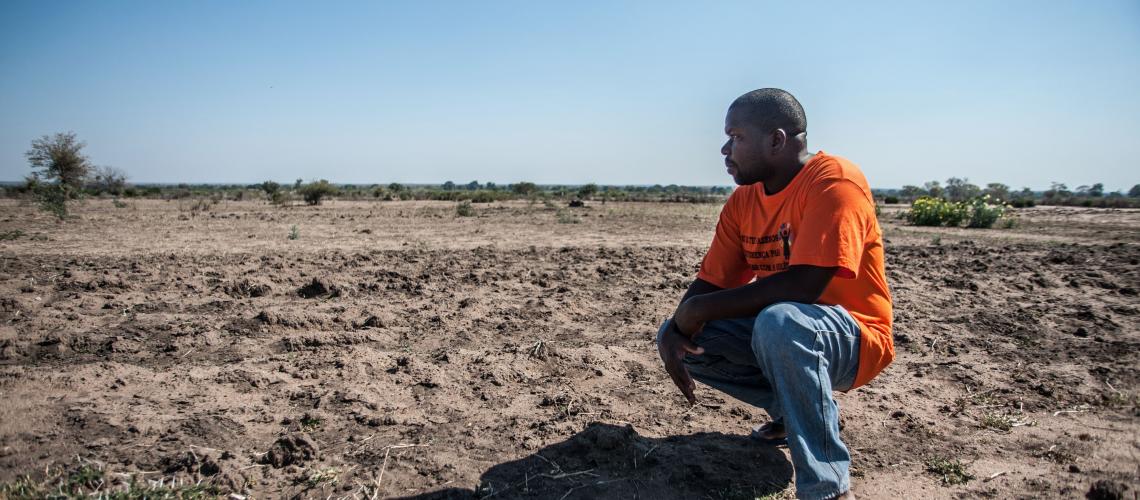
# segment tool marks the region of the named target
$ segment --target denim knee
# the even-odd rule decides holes
[[[796,304],[791,302],[780,302],[768,306],[757,315],[754,325],[752,339],[753,353],[769,353],[781,350],[795,342],[794,330],[801,326],[794,320],[800,312]]]
[[[655,338],[655,345],[660,345],[662,339],[664,335],[671,320],[671,318],[667,318],[662,324],[659,329]]]

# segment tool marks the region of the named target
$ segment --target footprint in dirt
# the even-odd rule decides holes
[[[757,444],[746,435],[735,436],[718,433],[702,433],[658,439],[640,436],[632,427],[592,423],[582,432],[521,459],[493,466],[482,475],[478,491],[453,488],[407,497],[421,500],[483,497],[493,495],[511,498],[629,498],[636,497],[660,499],[716,497],[760,497],[785,490],[792,480],[792,466],[779,448]]]

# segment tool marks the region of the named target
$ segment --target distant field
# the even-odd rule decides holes
[[[586,209],[517,201],[472,204],[473,216],[459,217],[455,201],[328,201],[318,206],[275,207],[261,201],[133,200],[89,200],[75,205],[77,219],[59,223],[27,202],[0,199],[0,484],[0,498],[20,489],[124,490],[134,475],[137,488],[166,487],[269,497],[377,496],[587,498],[781,498],[793,495],[787,450],[749,443],[748,429],[767,420],[765,413],[698,386],[699,407],[687,408],[658,361],[652,337],[691,280],[714,229],[719,204],[590,202]],[[1140,298],[1140,210],[1041,207],[1017,210],[1015,228],[984,230],[907,226],[898,217],[903,205],[889,205],[881,213],[895,310],[897,361],[868,386],[839,396],[845,438],[852,449],[855,492],[868,498],[1027,497],[1068,498],[1111,486],[1140,489],[1136,453],[1140,446]]]

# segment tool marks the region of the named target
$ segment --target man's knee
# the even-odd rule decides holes
[[[666,331],[672,318],[667,318],[662,324],[659,329],[655,338],[655,344],[659,346]]]
[[[796,340],[795,336],[796,330],[803,327],[796,321],[800,314],[799,304],[791,302],[780,302],[768,306],[757,315],[754,325],[752,339],[753,351],[757,353],[769,352],[783,348]]]

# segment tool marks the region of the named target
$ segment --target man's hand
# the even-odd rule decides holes
[[[659,353],[664,363],[666,369],[673,381],[685,396],[690,405],[695,404],[696,400],[694,393],[695,383],[691,377],[683,361],[686,354],[700,355],[704,353],[704,349],[696,345],[687,337],[678,331],[676,324],[671,318],[665,332],[658,346]]]

